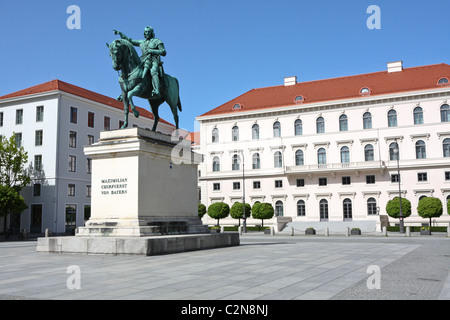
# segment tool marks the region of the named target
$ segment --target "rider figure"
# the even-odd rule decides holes
[[[144,69],[142,77],[143,79],[149,71],[151,75],[152,79],[153,89],[153,96],[160,96],[160,89],[159,68],[161,64],[161,60],[160,56],[166,56],[166,51],[163,42],[155,37],[155,34],[153,28],[147,26],[144,30],[144,34],[145,40],[134,40],[128,37],[121,32],[114,29],[114,34],[119,34],[121,38],[129,41],[135,46],[140,46],[142,53],[141,60],[144,64]]]

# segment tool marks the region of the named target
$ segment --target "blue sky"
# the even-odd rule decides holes
[[[180,127],[192,131],[197,130],[194,118],[254,88],[282,85],[284,77],[297,76],[300,82],[386,70],[386,62],[402,60],[405,67],[449,62],[450,43],[448,20],[450,1],[446,0],[340,0],[172,0],[156,1],[74,0],[2,1],[0,12],[0,38],[2,42],[0,53],[0,96],[9,93],[54,79],[59,79],[115,98],[120,94],[117,72],[113,70],[105,43],[118,38],[111,30],[118,29],[132,38],[143,39],[144,26],[154,26],[156,36],[166,44],[167,56],[163,58],[165,71],[179,80],[183,111],[180,115]],[[68,29],[66,23],[71,14],[65,13],[70,5],[77,5],[81,10],[81,29]],[[378,5],[381,13],[381,29],[370,30],[365,23],[372,16],[366,12],[369,5]],[[173,117],[165,103],[160,109],[163,118],[173,123]],[[147,101],[135,97],[135,105],[149,109]]]

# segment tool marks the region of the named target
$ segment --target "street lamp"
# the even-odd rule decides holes
[[[394,149],[394,153],[396,154],[397,162],[398,181],[399,191],[399,215],[400,229],[400,233],[404,233],[404,225],[402,209],[402,201],[401,190],[400,175],[399,156],[399,146],[397,142],[397,141],[396,137],[394,140],[396,145]]]
[[[243,232],[246,233],[247,233],[246,219],[245,204],[245,180],[244,163],[244,154],[243,150],[240,150],[242,155],[242,165],[243,183]]]

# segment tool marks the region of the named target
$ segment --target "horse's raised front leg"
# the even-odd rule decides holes
[[[139,117],[139,113],[135,108],[132,98],[134,96],[138,95],[141,89],[139,84],[137,87],[132,90],[128,92],[127,97],[134,115],[137,119]]]

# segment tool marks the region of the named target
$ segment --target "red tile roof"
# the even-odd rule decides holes
[[[438,81],[442,78],[446,78],[450,80],[450,66],[444,63],[440,64],[408,68],[403,69],[402,71],[389,73],[385,71],[372,73],[299,83],[289,86],[284,85],[250,90],[246,93],[200,116],[210,116],[222,114],[228,114],[266,109],[285,106],[291,106],[296,104],[294,101],[297,96],[302,96],[304,100],[301,105],[312,103],[349,99],[367,96],[360,93],[361,89],[365,87],[369,88],[370,92],[370,96],[374,96],[397,93],[438,88],[443,85],[438,85]],[[232,109],[236,104],[240,105],[240,108]]]
[[[191,132],[187,135],[185,139],[189,141],[191,141],[191,146],[198,145],[200,144],[200,132],[198,131],[194,132]]]
[[[2,96],[0,96],[0,100],[11,98],[19,97],[41,93],[55,91],[59,90],[68,93],[93,101],[107,105],[118,109],[123,110],[123,102],[118,101],[112,98],[86,89],[67,83],[57,79],[48,82],[31,87],[12,93]],[[141,116],[154,120],[153,114],[147,110],[136,106]],[[163,119],[160,119],[160,122],[175,126]]]

